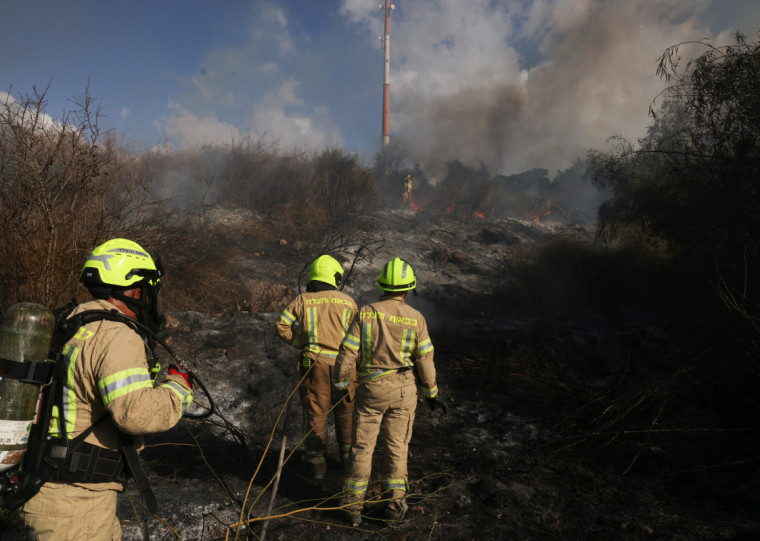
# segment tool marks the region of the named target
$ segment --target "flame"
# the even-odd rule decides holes
[[[413,211],[418,212],[423,210],[423,207],[416,204],[414,199],[414,195],[413,193],[409,193],[409,206]]]
[[[546,200],[544,204],[544,209],[540,209],[541,203],[537,201],[534,203],[533,207],[530,212],[529,218],[535,222],[541,221],[544,217],[552,215],[551,204],[551,200]]]
[[[414,193],[409,193],[409,208],[415,212],[419,212],[424,210],[423,206],[415,201]],[[453,200],[449,205],[442,213],[446,215],[450,215],[456,213],[457,207],[456,203]],[[481,219],[485,219],[486,215],[486,211],[482,209],[473,212],[473,217]]]

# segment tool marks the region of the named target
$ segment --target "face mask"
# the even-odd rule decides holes
[[[163,310],[162,291],[161,293],[162,285],[160,279],[165,275],[164,270],[159,256],[151,255],[151,259],[155,262],[156,270],[138,269],[134,269],[130,274],[144,277],[146,280],[142,283],[143,299],[128,304],[137,308],[135,311],[138,321],[147,327],[152,331],[160,338],[165,337],[165,316]]]
[[[144,286],[143,290],[146,297],[146,305],[137,318],[161,338],[165,335],[165,315],[163,311],[163,301],[162,297],[161,284],[159,283],[155,285],[148,285]]]

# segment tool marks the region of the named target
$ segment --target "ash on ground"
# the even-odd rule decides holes
[[[409,456],[409,512],[401,523],[386,522],[378,505],[368,506],[362,526],[350,527],[337,508],[343,481],[332,429],[328,474],[322,482],[309,480],[299,459],[303,412],[296,392],[298,352],[279,341],[273,331],[278,312],[217,314],[170,313],[170,346],[200,378],[219,412],[205,419],[187,419],[169,432],[148,437],[142,457],[160,506],[158,516],[147,519],[134,486],[118,499],[124,541],[142,540],[146,523],[152,540],[259,539],[267,517],[267,539],[579,539],[641,540],[752,539],[760,537],[760,471],[746,432],[725,429],[707,400],[677,394],[679,367],[694,351],[685,351],[670,320],[641,307],[618,304],[611,312],[596,301],[578,301],[579,281],[564,289],[550,279],[541,298],[518,278],[520,260],[551,241],[588,242],[592,235],[580,226],[503,220],[456,220],[395,211],[377,218],[371,256],[357,261],[344,290],[361,304],[378,298],[375,282],[382,262],[397,255],[411,262],[417,274],[420,294],[407,299],[427,317],[434,345],[439,389],[451,408],[447,416],[419,401]],[[284,435],[286,458],[271,514],[268,509]],[[21,539],[14,524],[5,519],[3,539]],[[266,272],[268,261],[253,258],[250,272]],[[298,294],[295,274],[286,285],[288,296]],[[372,478],[377,482],[380,469],[378,452]],[[379,497],[379,481],[368,493]],[[281,257],[294,258],[285,244]],[[197,400],[205,400],[196,385]]]

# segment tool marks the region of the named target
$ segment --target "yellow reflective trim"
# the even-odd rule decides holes
[[[84,341],[85,340],[89,339],[90,337],[94,336],[95,332],[88,330],[84,327],[80,327],[76,333],[72,338]]]
[[[147,381],[136,381],[118,388],[104,396],[103,397],[103,401],[104,405],[108,405],[112,401],[120,397],[141,389],[152,389],[153,387],[149,377]]]
[[[179,398],[180,402],[179,418],[181,418],[193,400],[192,392],[187,390],[175,381],[167,381],[159,387],[164,387],[169,389]]]
[[[60,412],[58,405],[54,405],[52,409],[51,418],[52,419],[50,433],[57,437],[61,437],[61,428],[59,423],[62,415],[64,420],[65,428],[65,433],[67,437],[74,431],[76,418],[76,394],[74,390],[74,370],[79,351],[78,347],[69,345],[65,345],[62,351],[67,373],[66,380],[61,391],[64,397],[63,405],[64,411]]]
[[[424,397],[433,398],[438,395],[438,389],[436,385],[435,387],[431,388],[429,388],[421,387],[421,391]]]
[[[103,401],[104,405],[108,405],[113,400],[134,391],[145,388],[153,388],[149,372],[146,368],[140,367],[125,370],[115,373],[99,381],[98,385]]]
[[[363,322],[362,325],[361,347],[362,351],[362,358],[360,367],[362,371],[367,371],[372,361],[372,350],[373,346],[372,339],[372,326],[371,322]]]
[[[409,367],[413,366],[413,362],[411,360],[411,356],[413,351],[416,338],[416,332],[411,329],[403,329],[402,333],[401,344],[400,358],[404,365]]]
[[[342,328],[345,334],[348,329],[350,325],[353,311],[349,308],[350,309],[344,309],[343,311],[342,324]]]
[[[280,320],[281,319],[289,325],[293,325],[291,324],[294,323],[296,319],[294,315],[286,309],[285,309],[280,316]]]
[[[407,491],[407,479],[383,479],[382,482],[384,490],[400,490]]]
[[[352,335],[347,333],[344,337],[341,345],[345,347],[354,351],[358,351],[360,347],[360,341],[358,337]]]
[[[368,485],[368,481],[358,481],[347,479],[345,483],[345,491],[355,494],[362,494],[366,492]]]

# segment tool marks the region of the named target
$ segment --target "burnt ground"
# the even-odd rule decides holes
[[[170,344],[205,384],[220,414],[204,420],[186,420],[168,433],[149,437],[143,458],[160,504],[159,515],[148,522],[151,539],[219,540],[259,538],[268,504],[283,433],[287,435],[287,454],[294,453],[284,467],[266,537],[270,539],[414,539],[635,540],[760,539],[760,474],[756,420],[729,418],[734,410],[724,407],[726,390],[693,360],[711,353],[709,336],[686,347],[681,335],[686,325],[660,312],[633,307],[601,308],[597,301],[577,300],[584,283],[569,283],[564,301],[551,306],[533,299],[516,265],[534,247],[558,237],[589,240],[584,228],[503,220],[464,222],[439,218],[426,221],[402,211],[384,215],[372,261],[358,262],[345,290],[361,303],[378,297],[373,285],[382,262],[396,254],[411,261],[418,276],[420,295],[409,300],[428,317],[435,349],[440,392],[450,405],[449,415],[430,411],[420,399],[409,456],[410,511],[399,525],[385,522],[376,506],[367,509],[364,523],[356,529],[346,524],[334,508],[343,482],[334,447],[327,477],[320,484],[304,477],[299,454],[301,411],[297,396],[287,408],[287,397],[296,385],[296,353],[275,338],[273,327],[278,312],[215,314],[192,312],[170,314]],[[125,541],[144,539],[139,526],[145,519],[133,486],[118,502]],[[296,260],[293,251],[284,246],[270,254],[275,261]],[[6,517],[2,539],[23,539]],[[260,258],[249,264],[253,276],[275,263]],[[283,277],[289,296],[296,294],[293,278]],[[251,527],[235,527],[242,517]],[[564,289],[551,286],[553,298]]]

